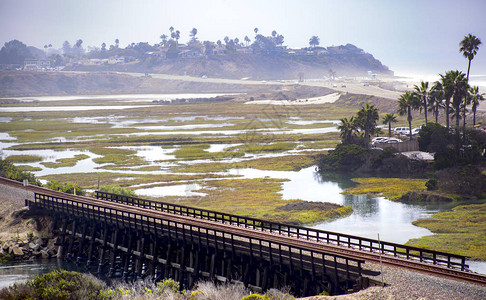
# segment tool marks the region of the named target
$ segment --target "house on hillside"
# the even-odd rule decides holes
[[[178,55],[179,58],[188,58],[201,57],[205,55],[198,49],[192,48],[194,49],[185,49],[180,51]]]
[[[225,46],[223,45],[220,46],[216,45],[216,47],[212,50],[212,54],[215,55],[222,55],[226,54],[227,51]]]
[[[253,48],[251,47],[243,47],[236,49],[237,54],[238,53],[245,54],[253,54]]]
[[[313,50],[314,54],[319,55],[325,55],[327,54],[327,50],[323,49],[315,49]]]
[[[25,59],[24,62],[23,68],[24,70],[33,71],[38,71],[50,69],[51,65],[50,64],[50,60],[32,59]]]

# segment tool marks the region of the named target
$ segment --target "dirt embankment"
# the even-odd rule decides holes
[[[49,95],[82,95],[105,94],[132,94],[155,93],[238,93],[242,95],[235,95],[232,99],[244,101],[264,99],[283,100],[292,100],[304,98],[322,96],[332,93],[333,91],[325,87],[294,85],[281,85],[245,83],[228,83],[223,80],[219,82],[214,80],[208,82],[192,80],[154,78],[114,73],[84,73],[62,72],[37,72],[15,71],[0,71],[0,97],[42,96]]]
[[[33,258],[45,258],[54,257],[57,253],[57,247],[54,246],[55,240],[50,229],[52,222],[50,217],[28,209],[24,205],[24,199],[32,200],[34,196],[32,192],[19,188],[0,184],[0,260],[5,259],[18,259],[23,260]]]
[[[253,91],[259,88],[258,86],[209,82],[200,82],[176,80],[168,80],[146,77],[137,77],[121,74],[104,72],[82,73],[58,72],[38,72],[16,71],[0,71],[0,97],[33,96],[58,95],[122,94],[155,93],[182,93],[190,91],[199,93],[220,92],[246,92]]]
[[[246,77],[257,80],[295,80],[302,77],[307,78],[321,78],[329,75],[329,69],[333,70],[337,76],[347,75],[352,76],[364,76],[369,71],[380,74],[394,74],[389,69],[371,55],[354,46],[350,46],[324,55],[291,55],[283,53],[250,54],[228,53],[224,55],[212,55],[197,57],[190,57],[168,58],[149,56],[139,58],[137,62],[107,65],[83,65],[75,64],[68,66],[68,70],[89,71],[109,71],[151,73],[159,73],[177,75],[186,75],[198,77],[202,76],[238,79]]]

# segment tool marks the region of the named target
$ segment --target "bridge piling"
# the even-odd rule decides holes
[[[95,235],[97,231],[98,227],[98,223],[96,222],[95,221],[91,228],[90,235],[90,242],[88,248],[87,262],[86,265],[88,267],[92,264],[93,252],[95,247],[96,241],[96,237]]]

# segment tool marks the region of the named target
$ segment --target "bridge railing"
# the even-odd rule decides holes
[[[272,232],[293,237],[345,247],[375,253],[379,253],[409,260],[413,260],[432,264],[454,269],[459,269],[463,271],[468,271],[469,267],[466,263],[466,257],[464,256],[410,246],[351,235],[299,226],[267,221],[259,219],[218,212],[181,205],[150,200],[104,192],[96,191],[96,198],[113,202],[126,204],[144,208],[152,209],[174,214],[187,216],[226,223],[262,231]]]
[[[266,256],[273,260],[272,249],[276,249],[286,252],[286,258],[293,263],[300,263],[305,262],[313,264],[318,261],[321,268],[338,276],[338,272],[348,278],[362,276],[362,260],[352,258],[341,255],[328,253],[318,250],[310,250],[306,248],[282,243],[277,241],[266,240],[243,233],[232,233],[208,227],[204,224],[188,224],[175,220],[165,219],[153,214],[145,214],[129,211],[123,208],[118,209],[92,203],[76,199],[75,197],[61,197],[51,194],[44,194],[35,192],[34,200],[25,200],[27,206],[35,206],[55,212],[67,214],[72,217],[84,218],[102,222],[107,222],[120,227],[130,227],[135,229],[157,234],[165,233],[176,238],[182,238],[190,240],[197,239],[213,244],[218,249],[231,249],[236,244],[246,243],[251,254],[258,251],[257,257],[262,257],[262,244],[266,245],[267,251]]]

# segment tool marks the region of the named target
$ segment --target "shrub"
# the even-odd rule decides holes
[[[263,296],[259,294],[251,294],[249,295],[244,297],[240,300],[268,300],[270,299],[265,296]]]
[[[425,184],[425,185],[429,191],[432,190],[437,190],[438,188],[438,183],[437,179],[429,179]]]
[[[340,144],[333,150],[329,151],[328,155],[323,156],[319,163],[319,169],[322,170],[350,171],[353,171],[360,167],[364,163],[365,155],[369,150],[359,145],[352,144],[346,145]]]
[[[16,284],[10,287],[0,290],[0,299],[49,299],[58,300],[71,299],[75,300],[94,299],[106,299],[101,293],[102,289],[106,287],[104,283],[92,276],[79,273],[61,270],[62,271],[55,271],[41,275],[26,283]]]
[[[71,194],[74,194],[74,190],[76,190],[76,195],[85,195],[85,192],[81,187],[77,186],[73,183],[69,182],[65,183],[61,183],[55,180],[52,180],[47,183],[47,188],[54,190],[63,192]]]
[[[41,186],[40,182],[31,172],[23,171],[13,165],[13,163],[7,160],[0,159],[0,176],[3,177],[21,182],[26,179],[29,181],[29,184],[38,185],[36,186]]]
[[[132,197],[136,196],[135,192],[132,190],[122,187],[115,185],[105,185],[100,187],[99,191],[109,193],[123,195]]]
[[[156,288],[159,295],[165,292],[178,292],[180,288],[180,283],[172,279],[165,279],[161,282],[158,282]]]

